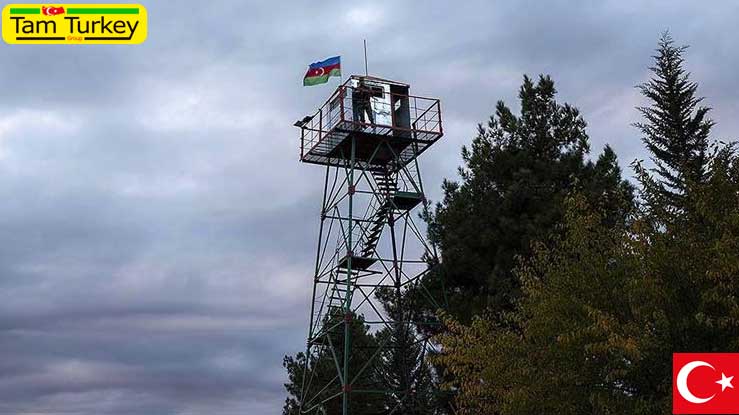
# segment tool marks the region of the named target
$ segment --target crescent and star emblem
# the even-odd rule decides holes
[[[703,398],[695,396],[688,387],[687,383],[690,373],[695,369],[699,367],[708,367],[715,371],[715,368],[710,364],[703,361],[692,361],[683,366],[680,370],[677,376],[676,383],[677,389],[682,398],[691,403],[696,404],[702,404],[707,402],[714,398],[717,394],[714,394],[709,397]],[[721,380],[714,382],[722,386],[722,392],[727,388],[734,388],[731,382],[734,376],[728,377],[722,372]]]

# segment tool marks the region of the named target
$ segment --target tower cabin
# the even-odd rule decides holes
[[[296,122],[295,126],[301,128],[301,162],[339,167],[353,166],[368,171],[396,172],[412,161],[443,135],[440,102],[436,99],[410,95],[410,85],[403,83],[371,76],[352,75],[341,85],[334,92],[316,113]],[[356,144],[352,155],[352,140]]]

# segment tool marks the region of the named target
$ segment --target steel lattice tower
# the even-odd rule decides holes
[[[437,260],[435,249],[426,242],[423,231],[418,226],[418,207],[426,205],[417,157],[443,135],[439,99],[409,96],[409,85],[373,77],[352,76],[338,88],[316,114],[295,123],[301,130],[301,161],[326,166],[306,358],[302,379],[301,413],[314,414],[386,413],[401,414],[411,411],[418,397],[414,395],[429,344],[428,336],[436,322],[433,316],[410,313],[407,302],[425,302],[425,309],[436,310],[441,305],[423,285],[424,278]],[[353,333],[363,325],[372,333],[383,332],[371,344],[354,344]],[[374,411],[352,406],[357,400],[374,407]],[[392,376],[383,375],[376,367],[384,367]]]

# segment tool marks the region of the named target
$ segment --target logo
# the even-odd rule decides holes
[[[739,353],[674,353],[673,358],[673,414],[734,414],[739,413],[739,393],[734,385],[734,378],[739,372]]]
[[[147,10],[139,4],[68,4],[51,6],[32,4],[7,4],[2,11],[2,35],[5,42],[11,44],[140,44],[147,38]]]

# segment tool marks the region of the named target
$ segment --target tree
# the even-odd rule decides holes
[[[448,319],[450,331],[439,338],[445,352],[439,359],[455,376],[461,391],[457,401],[460,414],[569,413],[574,414],[635,413],[639,403],[629,398],[630,385],[624,383],[621,374],[638,355],[633,339],[645,328],[640,324],[649,319],[633,305],[644,304],[647,293],[636,290],[632,293],[629,278],[637,274],[639,264],[626,243],[624,226],[611,227],[604,224],[602,216],[590,209],[581,194],[570,199],[562,234],[555,236],[549,244],[538,244],[531,257],[520,266],[516,273],[522,281],[523,294],[515,310],[507,313],[502,318],[478,317],[468,327]]]
[[[575,188],[581,188],[593,203],[608,211],[603,217],[612,222],[622,221],[631,204],[633,188],[622,179],[614,151],[607,147],[596,163],[584,161],[590,147],[585,123],[577,108],[557,103],[554,83],[549,77],[541,76],[536,84],[525,76],[519,94],[521,113],[518,117],[502,102],[498,102],[495,113],[486,126],[480,125],[471,146],[462,148],[464,166],[459,170],[461,182],[445,181],[443,185],[444,197],[433,212],[426,215],[430,238],[441,250],[442,262],[424,283],[440,297],[447,296],[451,313],[465,323],[488,308],[496,311],[511,310],[521,288],[512,272],[518,255],[529,256],[531,243],[544,238],[561,223],[563,211],[562,203],[566,195]]]
[[[650,106],[638,108],[646,121],[634,124],[643,134],[643,140],[656,166],[653,170],[657,176],[650,185],[658,191],[654,194],[665,202],[649,201],[655,205],[664,205],[669,209],[683,209],[689,182],[703,183],[706,179],[706,168],[708,161],[709,136],[714,122],[707,117],[710,108],[700,105],[704,98],[696,96],[698,84],[690,80],[690,75],[684,68],[684,53],[688,46],[677,47],[667,31],[659,41],[657,53],[654,57],[655,63],[650,69],[653,74],[653,78],[637,87],[650,102]]]
[[[393,410],[395,415],[432,415],[438,413],[437,406],[438,385],[431,367],[425,358],[428,348],[426,342],[419,342],[416,330],[409,322],[408,309],[401,314],[397,295],[394,290],[379,290],[376,295],[383,305],[385,312],[398,322],[375,333],[370,333],[362,317],[352,319],[352,337],[353,349],[350,363],[351,373],[355,373],[377,353],[372,365],[364,371],[362,376],[353,386],[360,390],[391,390],[397,392],[385,395],[362,393],[352,394],[351,402],[352,414],[383,414]],[[303,411],[315,406],[315,414],[341,414],[340,399],[329,399],[342,389],[337,376],[337,367],[333,357],[327,349],[315,355],[307,362],[305,353],[299,353],[294,356],[285,356],[283,364],[288,373],[288,381],[285,385],[288,394],[283,411],[284,415],[300,415],[301,392],[307,363],[309,367],[308,386]],[[335,324],[343,320],[343,314],[339,309],[329,315],[323,327],[334,327],[330,336],[334,339],[343,339],[344,324]],[[341,362],[343,352],[338,349],[336,359]],[[328,401],[322,405],[316,405],[324,400]],[[332,385],[321,391],[328,384]]]
[[[313,408],[312,414],[341,414],[341,399],[336,397],[341,390],[335,358],[338,362],[343,361],[343,350],[336,350],[337,355],[334,357],[327,347],[308,358],[305,353],[299,353],[294,356],[284,356],[283,367],[288,371],[288,382],[284,385],[288,393],[283,410],[283,415],[299,415],[303,396],[300,392],[305,392],[305,399],[302,403],[304,412]],[[376,339],[369,331],[369,326],[365,324],[362,316],[353,315],[351,324],[353,349],[350,358],[351,373],[358,373],[360,368],[368,361],[377,349]],[[352,414],[364,415],[385,413],[385,402],[381,396],[368,394],[352,394],[351,402]],[[323,338],[344,339],[344,312],[338,308],[328,314],[322,327],[331,327],[329,335]],[[373,370],[365,370],[363,375],[352,385],[358,389],[378,389],[377,371]],[[304,380],[307,386],[306,391],[302,390]],[[306,363],[309,369],[306,377]]]
[[[713,352],[736,350],[739,346],[739,175],[739,160],[732,146],[720,148],[707,165],[708,180],[702,184],[689,183],[686,189],[693,195],[689,209],[656,226],[650,210],[636,211],[627,225],[608,226],[581,194],[570,197],[563,232],[555,235],[549,244],[538,244],[531,255],[515,271],[521,280],[523,293],[517,307],[502,318],[478,317],[468,326],[447,318],[449,331],[439,337],[444,353],[437,359],[455,376],[460,414],[510,414],[552,412],[575,414],[669,414],[672,399],[671,354],[678,351]]]
[[[420,333],[418,328],[410,322],[421,321],[414,314],[419,307],[412,302],[418,300],[397,288],[378,289],[375,296],[383,305],[384,310],[394,323],[380,330],[375,336],[377,343],[384,346],[376,366],[377,378],[385,390],[398,391],[385,397],[386,406],[391,413],[399,415],[430,415],[443,413],[439,396],[438,379],[428,360],[430,349],[428,337]]]
[[[609,221],[607,211],[591,201],[586,185],[567,196],[562,227],[534,245],[529,256],[521,258],[513,273],[521,282],[522,294],[510,310],[477,317],[469,324],[462,324],[452,316],[446,316],[448,331],[438,337],[444,351],[437,359],[455,378],[451,385],[458,389],[459,414],[507,414],[553,412],[577,414],[669,414],[672,400],[671,354],[680,351],[707,352],[731,351],[739,348],[739,161],[735,144],[715,145],[712,152],[706,139],[712,123],[704,118],[707,110],[694,109],[699,101],[688,99],[697,87],[689,85],[658,96],[652,114],[662,116],[668,111],[689,115],[695,134],[650,136],[665,138],[664,152],[644,141],[662,167],[650,172],[636,165],[637,178],[642,186],[638,194],[645,204],[628,211],[628,220]],[[659,48],[677,64],[664,71],[682,82],[688,79],[678,70],[682,49],[672,48],[670,38],[663,37]],[[671,131],[667,115],[645,131]],[[668,83],[660,79],[651,81],[660,89]]]

